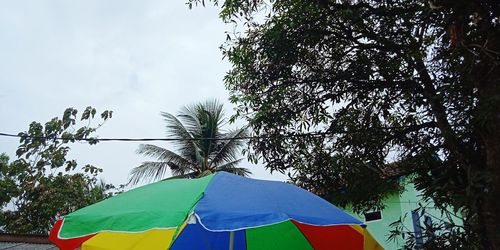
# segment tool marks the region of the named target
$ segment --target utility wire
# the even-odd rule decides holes
[[[18,134],[0,133],[0,136],[7,137],[22,138],[26,138],[48,140],[55,140],[94,141],[120,141],[133,142],[156,141],[188,141],[211,140],[217,141],[234,140],[241,140],[260,139],[283,138],[299,137],[331,135],[333,133],[321,132],[314,132],[310,133],[291,134],[275,135],[253,136],[248,136],[225,138],[100,138],[96,137],[78,138],[46,137],[48,136],[32,136],[24,134]]]
[[[327,136],[337,134],[343,134],[363,132],[367,132],[367,129],[361,129],[357,130],[341,131],[321,132],[299,133],[293,133],[274,135],[246,136],[227,138],[100,138],[96,137],[76,138],[67,138],[47,136],[31,136],[24,133],[15,134],[5,133],[0,132],[0,136],[7,137],[23,138],[40,139],[53,140],[86,141],[120,141],[133,142],[156,141],[188,141],[211,140],[215,141],[236,140],[264,139],[289,138],[299,137],[318,136]],[[428,124],[421,124],[419,125],[385,127],[378,128],[384,130],[405,129],[417,126],[425,128]]]

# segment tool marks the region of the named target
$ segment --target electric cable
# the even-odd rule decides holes
[[[50,137],[44,136],[32,136],[20,133],[20,134],[1,133],[0,131],[0,136],[6,137],[23,138],[50,140],[89,141],[117,141],[134,142],[157,141],[188,141],[211,140],[217,141],[236,140],[266,139],[277,138],[297,137],[318,136],[330,135],[333,133],[323,132],[318,132],[295,134],[272,135],[256,136],[245,136],[225,138],[102,138],[96,137],[74,138]]]

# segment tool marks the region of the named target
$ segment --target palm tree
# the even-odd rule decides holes
[[[155,145],[147,144],[143,144],[139,146],[137,153],[146,156],[154,158],[156,161],[147,161],[136,167],[131,171],[129,183],[136,184],[141,181],[153,181],[162,179],[169,168],[174,177],[185,178],[195,178],[219,171],[224,171],[244,176],[250,174],[249,169],[238,167],[242,159],[236,158],[243,145],[243,141],[239,138],[247,136],[247,132],[246,128],[242,128],[229,131],[222,130],[222,126],[226,124],[223,111],[223,105],[216,100],[210,100],[205,102],[190,106],[183,107],[177,116],[163,112],[160,114],[165,118],[168,138],[175,138],[175,144],[176,152]]]

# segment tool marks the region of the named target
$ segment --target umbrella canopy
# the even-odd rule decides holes
[[[303,189],[287,183],[251,179],[223,172],[219,172],[199,179],[175,179],[163,181],[137,188],[68,214],[54,225],[49,238],[62,250],[81,248],[82,250],[115,249],[250,249],[382,249],[366,230],[363,223],[321,198]]]

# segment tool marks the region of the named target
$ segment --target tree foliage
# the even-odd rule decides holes
[[[226,0],[214,3],[222,5],[221,18],[225,21],[243,25],[244,33],[228,34],[228,40],[222,50],[233,66],[224,80],[231,93],[231,100],[238,105],[237,115],[248,120],[255,134],[270,136],[267,140],[258,139],[251,141],[254,156],[262,159],[271,171],[289,171],[293,181],[336,202],[349,202],[335,198],[340,190],[362,210],[379,205],[384,192],[394,186],[391,177],[401,175],[413,175],[418,189],[428,198],[432,198],[439,207],[451,206],[464,214],[465,233],[481,240],[463,248],[497,249],[500,244],[500,206],[498,200],[500,191],[500,1],[439,0],[423,1],[318,0],[314,1],[282,0],[271,1],[251,0]],[[191,5],[201,1],[190,0]]]
[[[195,178],[219,171],[224,171],[244,176],[250,174],[250,170],[238,166],[242,160],[237,158],[244,143],[237,138],[247,136],[246,128],[239,128],[234,130],[226,131],[222,128],[226,122],[223,111],[223,105],[215,100],[211,100],[194,105],[184,107],[177,116],[163,112],[162,115],[165,119],[167,132],[167,138],[176,139],[180,140],[174,141],[177,153],[168,149],[149,144],[139,145],[138,153],[146,156],[155,158],[157,161],[148,161],[133,169],[130,176],[130,183],[135,184],[144,180],[149,181],[162,179],[169,168],[174,177],[180,177]]]
[[[13,179],[12,173],[9,170],[9,158],[5,153],[1,153],[3,154],[0,154],[0,191],[1,189],[0,196],[0,207],[4,206],[10,201],[13,196],[17,195],[18,191],[16,184],[16,183]]]
[[[91,136],[107,119],[112,117],[112,111],[106,111],[101,114],[101,123],[94,127],[91,123],[97,113],[93,107],[87,107],[80,117],[80,122],[88,124],[81,126],[77,126],[78,118],[78,110],[71,108],[66,109],[62,118],[56,117],[47,122],[43,125],[37,122],[31,122],[28,131],[18,133],[21,137],[19,146],[16,152],[18,158],[9,164],[7,155],[0,156],[0,187],[2,191],[1,204],[4,209],[1,215],[1,223],[4,230],[11,233],[37,233],[44,234],[49,231],[56,217],[66,214],[80,208],[104,199],[110,195],[109,191],[113,186],[104,183],[97,178],[102,169],[88,164],[80,167],[74,159],[68,159],[67,155],[70,150],[69,144],[85,138],[90,145],[98,142],[97,138]],[[9,201],[14,209],[9,206],[4,207]]]

